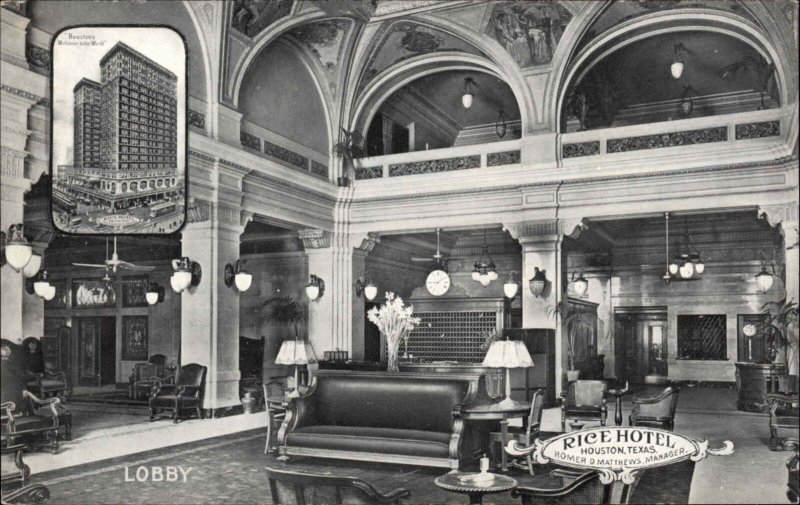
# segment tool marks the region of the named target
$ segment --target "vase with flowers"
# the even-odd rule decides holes
[[[413,305],[405,306],[403,300],[392,292],[386,292],[386,304],[370,309],[367,314],[369,321],[376,325],[381,333],[385,335],[387,346],[387,372],[399,372],[399,347],[402,340],[421,323],[421,318],[413,316]]]

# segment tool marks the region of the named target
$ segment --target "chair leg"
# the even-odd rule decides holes
[[[196,407],[196,411],[198,418],[199,419],[203,419],[202,411],[199,405]]]
[[[533,466],[532,457],[529,453],[526,457],[528,465],[529,472],[531,476],[534,476],[534,471]]]
[[[769,449],[772,451],[777,451],[778,449],[777,428],[770,426],[770,436]]]
[[[156,420],[157,409],[151,407],[150,410],[150,419],[148,420],[152,421]]]
[[[265,446],[264,450],[264,454],[268,454],[269,452],[271,436],[272,429],[271,424],[272,423],[268,421],[267,432]]]

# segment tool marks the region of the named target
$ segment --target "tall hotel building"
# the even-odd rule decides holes
[[[73,166],[64,166],[59,169],[54,195],[57,205],[63,207],[73,206],[76,197],[87,203],[102,205],[114,210],[127,208],[132,205],[153,203],[183,193],[183,177],[177,170],[177,76],[171,72],[124,43],[119,42],[100,59],[101,83],[84,78],[74,86],[74,127]]]

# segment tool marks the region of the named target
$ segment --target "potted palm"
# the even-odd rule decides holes
[[[278,323],[294,329],[295,336],[296,340],[300,340],[299,329],[298,324],[305,319],[305,306],[301,304],[290,296],[278,297],[270,298],[261,305],[265,308],[270,307],[271,311],[269,315],[270,319]]]
[[[575,359],[576,341],[579,334],[582,330],[589,331],[593,330],[598,321],[596,313],[575,308],[569,304],[568,300],[563,300],[556,305],[547,307],[547,316],[563,324],[564,331],[566,335],[567,346],[568,369],[566,372],[568,382],[578,380],[580,371],[575,368]]]
[[[768,348],[768,352],[772,362],[782,355],[785,365],[785,372],[787,376],[798,376],[798,304],[792,300],[788,300],[785,296],[782,300],[768,302],[763,305],[761,314],[763,318],[757,333],[764,337]]]
[[[340,137],[340,141],[333,145],[333,150],[334,154],[343,160],[343,167],[342,176],[337,178],[338,187],[347,187],[354,178],[354,159],[364,156],[365,152],[364,138],[359,132],[353,131],[348,131],[340,127],[341,132]]]

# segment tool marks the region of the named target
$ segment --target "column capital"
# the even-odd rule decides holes
[[[758,209],[758,216],[762,219],[766,219],[770,226],[776,227],[780,224],[786,221],[792,221],[796,223],[798,220],[798,201],[792,201],[794,202],[770,205],[760,205]]]
[[[369,232],[365,237],[361,238],[361,243],[355,247],[356,249],[368,253],[372,251],[376,243],[379,243],[381,239],[379,234],[374,232]],[[355,236],[357,242],[359,237]]]
[[[565,235],[575,239],[588,227],[584,219],[580,218],[574,218],[572,219],[554,219],[527,221],[503,224],[503,230],[508,231],[511,236],[522,244],[531,243],[552,242],[557,240],[560,236]]]
[[[305,249],[320,249],[329,248],[331,245],[331,233],[321,229],[315,228],[310,228],[306,229],[302,229],[298,231],[298,236],[302,241]]]

